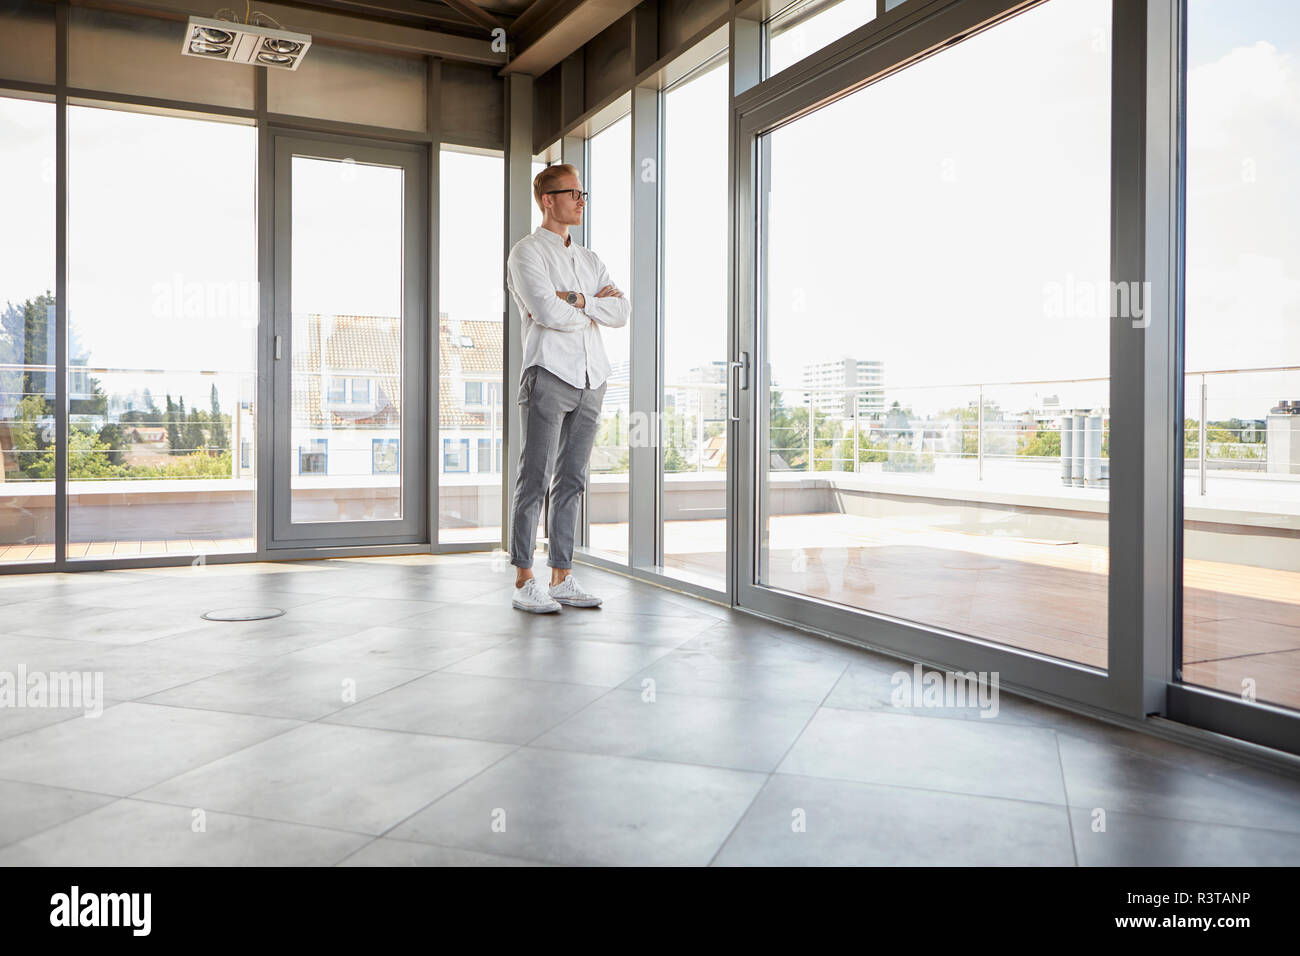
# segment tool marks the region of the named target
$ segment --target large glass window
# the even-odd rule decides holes
[[[770,181],[762,239],[765,319],[759,381],[759,582],[764,585],[1099,667],[1107,665],[1109,340],[1110,1],[1052,0],[767,134],[763,144]]]
[[[469,153],[443,148],[440,159],[440,216],[439,346],[440,350],[439,431],[444,451],[439,479],[439,540],[443,542],[489,541],[501,538],[501,454],[479,457],[477,469],[470,470],[468,451],[473,438],[501,439],[510,409],[503,403],[499,389],[483,387],[485,382],[500,383],[503,373],[502,361],[504,296],[502,259],[504,238],[503,159],[499,154]]]
[[[767,49],[766,73],[770,75],[782,70],[801,59],[821,49],[859,27],[875,19],[876,13],[876,0],[803,0],[790,5],[772,18],[766,25]]]
[[[628,552],[630,396],[629,325],[617,330],[603,327],[598,330],[611,366],[600,423],[591,458],[586,503],[591,551],[626,561]],[[631,268],[631,118],[629,114],[588,140],[589,170],[585,187],[591,195],[584,222],[587,244],[605,264],[615,284],[630,298],[633,294]]]
[[[241,552],[254,550],[254,475],[232,451],[255,434],[255,336],[258,318],[255,199],[256,135],[252,126],[81,106],[69,106],[68,553],[70,558],[205,552]]]
[[[55,108],[52,103],[0,97],[0,203],[10,227],[0,229],[0,563],[54,560],[55,354]]]
[[[728,119],[727,60],[721,59],[664,93],[663,242],[663,384],[660,453],[663,476],[662,534],[663,568],[666,573],[719,589],[725,588],[727,483],[726,450],[728,409],[727,312],[728,252],[727,123]]]
[[[1251,700],[1300,708],[1300,236],[1293,221],[1300,202],[1300,9],[1284,0],[1229,4],[1192,0],[1188,10],[1186,273],[1183,582],[1181,679]]]

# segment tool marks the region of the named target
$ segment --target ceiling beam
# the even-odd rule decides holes
[[[539,76],[561,61],[636,7],[641,0],[536,0],[533,4],[515,20],[511,30],[517,52],[505,67],[503,73],[523,73]]]
[[[506,30],[508,26],[492,13],[480,7],[469,0],[441,0],[447,5],[473,22],[489,30],[499,29]]]
[[[288,5],[377,18],[405,25],[434,26],[456,30],[468,30],[478,26],[464,15],[435,0],[292,0]],[[505,18],[505,23],[509,25],[509,18]]]

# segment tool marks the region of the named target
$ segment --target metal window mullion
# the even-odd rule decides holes
[[[590,185],[587,174],[589,167],[590,139],[579,136],[566,136],[561,138],[561,162],[572,165],[577,169],[579,180],[587,189]],[[590,487],[590,474],[587,483],[580,498],[575,536],[575,548],[587,549],[590,545],[588,500]],[[591,219],[587,215],[582,225],[568,228],[572,239],[590,248],[590,237],[587,232],[587,224]]]
[[[658,258],[660,239],[660,94],[656,88],[638,87],[632,90],[630,167],[626,172],[632,179],[631,233],[632,317],[629,323],[629,358],[629,388],[628,561],[632,567],[655,566],[658,562],[658,539],[660,448],[659,424],[660,307]],[[639,430],[631,426],[637,421],[651,423]],[[639,432],[646,441],[634,442],[631,437]]]
[[[741,512],[749,497],[741,482],[754,482],[752,444],[742,437],[746,423],[754,420],[750,409],[757,408],[759,357],[749,340],[749,324],[744,310],[750,298],[741,292],[740,275],[753,275],[754,264],[738,224],[742,220],[738,210],[747,206],[749,190],[748,142],[740,136],[741,120],[737,107],[737,95],[761,81],[765,31],[758,22],[733,16],[729,24],[727,166],[729,176],[728,211],[727,362],[739,361],[741,352],[747,349],[751,357],[750,399],[742,403],[740,395],[731,396],[734,380],[729,363],[726,379],[728,420],[725,433],[727,490],[725,585],[729,605],[738,605],[738,580],[743,557],[751,554],[744,537],[753,533],[754,521]],[[741,422],[730,421],[734,401]]]
[[[440,298],[441,279],[440,266],[441,91],[442,61],[439,57],[426,57],[426,131],[429,136],[429,150],[426,166],[426,177],[428,184],[426,233],[428,244],[427,261],[428,273],[427,298],[428,302],[427,351],[422,372],[425,377],[429,427],[424,430],[426,470],[426,528],[430,551],[435,553],[439,548],[440,516],[440,460],[439,456],[440,412],[439,386],[441,373]],[[504,530],[504,513],[501,526]]]
[[[1141,716],[1147,582],[1144,576],[1160,559],[1154,552],[1160,541],[1149,539],[1149,512],[1148,483],[1162,480],[1146,460],[1147,362],[1156,360],[1149,329],[1137,328],[1129,315],[1113,315],[1110,319],[1110,475],[1108,531],[1108,616],[1107,639],[1110,707],[1134,717]],[[1146,208],[1148,73],[1147,4],[1116,0],[1112,3],[1111,82],[1111,248],[1110,279],[1112,283],[1142,282],[1147,276]],[[1158,377],[1161,369],[1156,364],[1151,370]]]
[[[1166,688],[1180,662],[1175,661],[1175,578],[1182,575],[1175,541],[1181,516],[1179,493],[1182,481],[1182,427],[1178,414],[1183,390],[1178,345],[1182,317],[1181,240],[1183,150],[1180,143],[1181,129],[1182,18],[1179,0],[1148,0],[1146,24],[1144,226],[1145,279],[1152,294],[1142,302],[1146,327],[1138,333],[1144,337],[1143,451],[1144,457],[1143,568],[1140,714],[1168,713]]]
[[[274,497],[273,490],[274,422],[275,406],[273,390],[276,370],[274,356],[276,292],[274,269],[275,235],[275,168],[274,139],[268,121],[268,99],[266,70],[258,70],[255,82],[255,106],[257,133],[256,239],[259,293],[259,322],[257,339],[258,365],[255,405],[257,412],[254,424],[257,455],[254,463],[255,499],[255,544],[257,556],[264,561],[270,557]]]
[[[69,0],[59,0],[55,12],[56,33],[55,66],[56,141],[55,278],[56,323],[55,340],[55,522],[54,537],[56,570],[67,570],[68,500],[68,461],[69,420],[67,370],[68,350],[68,113],[68,40]]]
[[[512,73],[505,80],[506,111],[505,196],[506,217],[502,258],[503,324],[503,396],[514,394],[521,374],[522,350],[521,316],[512,297],[505,294],[508,257],[513,244],[531,232],[532,188],[533,78]],[[512,499],[518,470],[518,457],[513,450],[519,447],[522,429],[519,404],[503,401],[503,455],[501,501],[501,549],[510,550]],[[506,383],[515,383],[512,389],[506,389]],[[536,528],[530,531],[535,541]]]

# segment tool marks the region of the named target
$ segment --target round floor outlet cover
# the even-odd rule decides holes
[[[204,620],[223,622],[238,622],[262,620],[276,618],[285,614],[283,609],[264,607],[243,607],[214,610],[200,615]]]

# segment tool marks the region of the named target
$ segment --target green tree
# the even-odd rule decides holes
[[[35,478],[30,472],[52,440],[46,433],[53,414],[53,372],[50,368],[54,363],[51,319],[55,296],[48,290],[42,294],[18,304],[7,302],[0,315],[0,404],[15,406],[13,421],[0,424],[0,452],[12,453],[0,456],[0,478],[6,468],[16,468],[16,477]]]
[[[10,424],[10,436],[19,478],[35,479],[43,477],[35,472],[47,449],[53,447],[45,433],[52,425],[48,404],[43,395],[28,395],[19,402],[16,418]]]
[[[1059,457],[1061,453],[1061,439],[1059,431],[1051,429],[1038,429],[1030,433],[1018,436],[1020,447],[1017,454],[1028,456]]]
[[[108,422],[100,430],[98,436],[99,442],[107,449],[106,453],[110,464],[117,466],[123,465],[125,461],[125,448],[127,441],[125,433],[117,423]]]
[[[229,440],[225,421],[220,409],[217,389],[214,382],[211,389],[211,397],[209,444],[219,450],[229,449]]]
[[[178,400],[175,412],[175,422],[177,441],[172,447],[172,455],[190,454],[195,447],[187,443],[187,415],[183,395]]]
[[[786,408],[780,390],[772,388],[769,403],[769,451],[785,462],[791,470],[808,470],[809,408],[805,405],[798,408]],[[838,421],[832,421],[828,413],[814,410],[812,416],[815,470],[830,470],[833,442],[842,437],[842,427]]]
[[[183,438],[184,445],[188,453],[205,450],[206,441],[201,412],[197,409],[192,408],[185,423]]]
[[[169,454],[174,456],[180,453],[181,440],[180,433],[177,423],[177,409],[168,392],[166,396],[166,416],[165,423]]]

